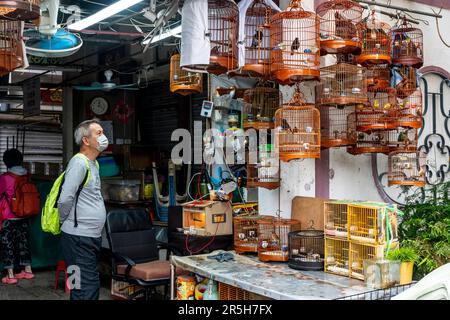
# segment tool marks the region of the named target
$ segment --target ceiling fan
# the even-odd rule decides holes
[[[104,73],[105,77],[107,81],[102,83],[98,82],[94,82],[89,86],[74,86],[72,87],[76,90],[93,91],[97,91],[101,90],[104,91],[109,91],[117,89],[126,90],[139,90],[139,88],[137,88],[135,83],[131,84],[118,85],[114,82],[111,80],[113,75],[113,71],[111,70],[106,70]]]

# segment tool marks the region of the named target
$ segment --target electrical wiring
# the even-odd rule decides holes
[[[441,41],[446,47],[450,48],[450,45],[444,40],[440,31],[439,23],[438,18],[438,17],[434,18],[436,19],[436,26],[438,34],[438,35]],[[442,11],[443,8],[441,6],[441,8],[437,14],[431,7],[431,9],[435,15],[439,15]]]

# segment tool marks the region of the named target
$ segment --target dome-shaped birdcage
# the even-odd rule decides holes
[[[244,93],[244,110],[243,114],[244,120],[244,128],[266,129],[270,129],[274,127],[274,114],[280,103],[280,93],[278,89],[260,86],[255,88],[247,89]]]
[[[391,49],[390,26],[386,23],[377,20],[373,14],[366,23],[362,23],[362,49],[357,61],[364,66],[378,64],[390,64],[392,60],[391,57]]]
[[[239,71],[231,73],[233,75],[250,76],[255,77],[268,78],[270,75],[270,18],[281,10],[270,0],[244,0],[239,3],[240,16],[239,25]]]
[[[175,54],[171,57],[170,64],[170,91],[176,93],[183,95],[188,95],[194,93],[201,93],[203,89],[203,77],[201,73],[197,73],[184,70],[180,68],[180,54]]]
[[[413,128],[417,129],[423,127],[422,109],[422,105],[423,101],[421,88],[419,86],[415,92],[399,102],[397,121],[398,127]]]
[[[276,217],[278,218],[271,220],[262,219],[258,221],[258,257],[260,261],[266,262],[270,261],[287,262],[289,259],[289,241],[288,236],[290,232],[301,230],[301,225],[300,221],[289,219],[284,219]]]
[[[321,137],[320,130],[320,114],[317,108],[312,104],[304,104],[302,94],[298,91],[294,95],[293,99],[290,103],[283,105],[276,111],[275,116],[276,145],[279,153],[279,158],[283,161],[289,161],[294,159],[313,158],[320,158]]]
[[[391,77],[392,86],[394,86],[397,91],[397,95],[399,99],[404,99],[415,92],[418,86],[418,82],[417,69],[413,67],[401,65],[397,65],[392,67],[391,72],[392,70],[392,79]]]
[[[376,130],[378,131],[364,132],[357,132],[357,143],[353,146],[347,147],[347,152],[354,155],[373,153],[389,153],[390,150],[386,138],[386,132],[382,130]]]
[[[22,34],[22,30],[21,21],[11,20],[6,20],[2,19],[0,22],[0,74],[3,75],[23,66],[24,61],[23,59],[24,51],[23,53]]]
[[[345,0],[333,0],[324,2],[318,6],[316,10],[317,14],[320,18],[320,41],[321,49],[324,54],[351,53],[358,54],[360,53],[362,44],[361,37],[361,24],[363,9],[359,4],[353,1]]]
[[[270,216],[267,216],[248,214],[233,217],[234,235],[234,250],[238,253],[258,253],[258,221],[262,220],[273,221],[274,217]]]
[[[185,70],[201,72],[206,72],[218,75],[237,68],[238,64],[238,46],[239,12],[238,7],[233,0],[208,0],[204,2],[182,1],[179,3],[183,7],[182,24],[183,27],[181,49],[182,49],[181,66]],[[210,50],[209,59],[206,63],[198,63],[198,61],[204,61],[204,52],[199,51],[199,48]],[[201,37],[200,40],[192,36]],[[210,39],[205,43],[205,38]],[[201,36],[198,32],[204,32]],[[201,57],[194,57],[198,55]]]
[[[376,65],[370,66],[366,69],[367,79],[367,90],[372,92],[381,91],[386,89],[390,87],[391,81],[391,74],[390,70],[389,65],[385,64],[386,65]]]
[[[259,187],[267,189],[277,189],[280,185],[280,179],[279,160],[276,154],[273,149],[273,144],[260,144],[259,147],[258,159],[256,164],[248,162],[247,169],[247,188],[252,188]]]
[[[407,152],[398,151],[389,153],[388,162],[388,186],[396,185],[411,186],[424,187],[426,183],[426,156],[423,152],[415,151]]]
[[[281,84],[285,84],[307,80],[317,80],[320,75],[320,51],[319,18],[315,13],[306,11],[300,5],[301,0],[291,0],[289,7],[284,11],[273,16],[271,20],[270,37],[271,49],[271,73],[273,78]]]
[[[396,27],[391,30],[392,46],[392,61],[394,64],[398,64],[410,66],[417,68],[423,67],[423,56],[424,52],[423,47],[423,32],[418,28],[413,27],[404,20],[400,26]]]
[[[347,106],[344,108],[340,108],[325,106],[320,107],[321,141],[322,148],[330,148],[354,145],[357,141],[356,124],[356,119],[355,106]]]
[[[385,131],[385,139],[387,143],[389,148],[389,152],[402,151],[416,151],[418,143],[418,133],[417,129],[401,128],[390,130]]]
[[[366,132],[374,130],[380,130],[393,129],[397,127],[397,112],[398,108],[395,89],[391,88],[386,89],[373,92],[368,92],[369,103],[365,105],[357,105],[356,112],[356,130],[359,131]]]
[[[289,233],[289,258],[288,267],[299,270],[310,270],[319,271],[324,269],[324,232],[321,230],[308,229],[310,230],[302,230]]]
[[[40,0],[0,0],[0,15],[7,19],[19,20],[23,21],[34,20],[40,17]]]
[[[363,104],[368,103],[366,81],[366,69],[359,66],[345,63],[338,63],[321,69],[320,83],[316,87],[316,103],[320,105],[330,105],[332,106],[339,105]]]

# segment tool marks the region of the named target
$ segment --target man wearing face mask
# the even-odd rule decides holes
[[[97,165],[96,159],[108,146],[108,141],[98,121],[94,120],[88,120],[79,124],[74,132],[75,141],[80,147],[80,153],[71,159],[66,169],[58,204],[61,226],[61,247],[68,270],[69,275],[74,274],[68,282],[72,287],[70,293],[70,300],[97,300],[99,297],[100,281],[97,267],[101,245],[101,237],[106,218],[106,211],[101,192],[101,182]],[[87,166],[89,164],[89,172]]]

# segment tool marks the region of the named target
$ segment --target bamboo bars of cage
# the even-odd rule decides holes
[[[250,300],[250,292],[237,287],[233,286],[220,282],[218,282],[218,296],[219,300]]]
[[[423,104],[422,93],[420,87],[415,90],[415,92],[404,99],[400,101],[398,111],[397,123],[398,127],[411,128],[417,129],[423,127],[422,108],[422,102]]]
[[[320,230],[307,229],[309,230],[302,230],[289,233],[289,261],[288,266],[291,268],[301,270],[312,270],[316,271],[323,270],[324,266],[324,232]]]
[[[177,93],[183,95],[188,95],[194,93],[201,93],[203,89],[203,78],[201,73],[197,73],[184,70],[180,68],[180,54],[175,54],[171,57],[170,66],[170,92]]]
[[[244,110],[243,114],[244,120],[244,129],[253,128],[257,130],[264,129],[272,129],[274,126],[274,115],[280,103],[280,91],[277,89],[269,87],[254,87],[256,88],[247,89],[244,93]]]
[[[396,185],[424,187],[426,183],[426,155],[422,152],[418,151],[406,152],[397,151],[389,153],[388,162],[388,186]]]
[[[321,49],[323,54],[337,54],[341,53],[346,54],[359,54],[361,51],[362,42],[361,35],[361,24],[363,9],[359,4],[353,1],[343,0],[334,0],[324,2],[318,6],[316,10],[317,14],[320,18],[320,40]]]
[[[324,272],[345,276],[350,276],[349,249],[350,251],[349,242],[347,239],[342,239],[325,236],[324,259]]]
[[[321,134],[321,148],[332,148],[355,145],[357,141],[355,105],[340,108],[336,107],[323,106],[319,107],[320,112]]]
[[[418,133],[417,129],[397,128],[397,129],[385,131],[385,140],[389,148],[389,152],[402,151],[416,151],[418,143]]]
[[[16,20],[25,21],[38,19],[40,15],[40,0],[0,0],[0,14],[2,18]]]
[[[268,216],[252,215],[241,215],[233,218],[234,230],[234,250],[238,253],[258,253],[258,220],[265,219],[269,221],[273,220],[273,217]]]
[[[315,13],[306,11],[301,7],[299,0],[291,0],[289,7],[285,11],[275,14],[271,19],[270,37],[271,55],[271,74],[274,79],[281,84],[290,84],[301,81],[319,79],[320,73],[320,51],[319,18]]]
[[[377,131],[367,132],[357,132],[357,143],[353,146],[347,147],[347,152],[354,155],[373,153],[389,153],[390,151],[388,144],[386,141],[386,136],[385,131],[381,130]]]
[[[275,219],[271,221],[262,219],[258,221],[258,257],[260,261],[266,262],[270,261],[285,262],[289,261],[289,253],[288,248],[289,241],[288,236],[290,232],[296,231],[300,230],[301,226],[300,222],[296,220],[290,219],[275,218]]]
[[[344,63],[340,63],[322,68],[321,69],[320,83],[316,87],[316,103],[320,105],[329,105],[333,106],[338,105],[361,104],[365,104],[368,102],[367,93],[367,88],[366,73],[365,68],[350,64]]]
[[[0,22],[0,75],[4,75],[14,70],[23,66],[23,55],[24,55],[22,43],[22,34],[21,21],[1,19]]]
[[[248,162],[247,169],[247,188],[254,188],[259,187],[269,189],[277,189],[280,185],[280,178],[279,161],[277,156],[273,149],[271,144],[260,144],[258,156],[257,163],[252,163]]]
[[[367,22],[361,24],[362,28],[362,48],[361,53],[357,59],[357,62],[364,66],[380,64],[389,64],[392,62],[391,53],[391,47],[390,26],[386,23],[377,20],[373,14],[369,18]]]
[[[391,75],[389,65],[385,64],[386,65],[375,65],[367,67],[367,91],[372,92],[382,91],[388,89],[390,86],[391,79]]]
[[[396,27],[391,30],[392,46],[392,60],[393,64],[399,64],[409,66],[416,68],[422,67],[423,63],[423,56],[424,52],[423,47],[423,32],[419,29],[411,26],[405,20],[400,26]]]
[[[397,92],[397,98],[404,99],[415,92],[418,86],[417,71],[414,67],[399,65],[401,66],[394,66],[392,69],[393,73],[397,75],[395,82],[395,88]]]

